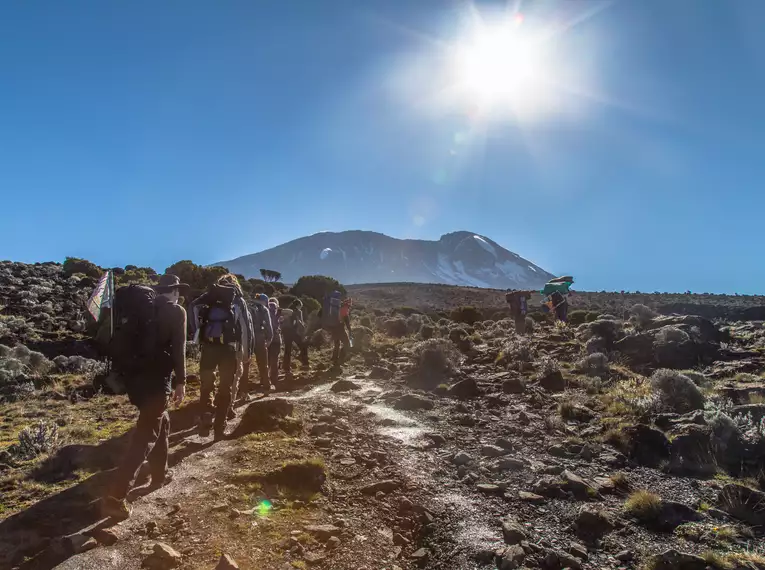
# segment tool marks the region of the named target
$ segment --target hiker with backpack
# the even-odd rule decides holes
[[[268,367],[270,382],[276,389],[279,379],[279,355],[281,351],[282,342],[281,325],[282,311],[279,306],[279,300],[272,296],[269,300],[268,307],[272,325],[273,335],[272,340],[268,347]]]
[[[306,331],[306,326],[302,312],[303,302],[299,299],[295,299],[288,309],[284,310],[281,323],[284,351],[283,362],[283,366],[286,376],[291,377],[291,364],[292,348],[294,344],[300,351],[300,359],[303,369],[309,368],[308,351],[308,344],[305,339]]]
[[[170,420],[167,409],[172,393],[175,404],[180,406],[185,396],[186,368],[186,311],[178,303],[181,293],[189,288],[176,275],[162,275],[156,287],[152,288],[136,285],[122,287],[116,291],[114,303],[114,332],[109,347],[113,369],[123,383],[130,400],[139,410],[139,416],[129,445],[101,503],[101,509],[104,516],[124,519],[130,516],[131,508],[125,499],[144,461],[148,459],[152,487],[159,488],[170,480],[172,475],[168,470],[168,457]]]
[[[350,320],[350,316],[351,298],[343,300],[340,291],[333,291],[331,294],[326,296],[321,311],[321,316],[322,328],[331,334],[333,342],[333,348],[332,361],[334,366],[337,366],[344,361],[351,343],[350,338],[351,331]]]
[[[255,302],[252,307],[251,312],[251,318],[253,325],[254,333],[252,350],[255,356],[257,366],[262,390],[265,393],[270,392],[270,380],[268,366],[268,348],[273,339],[273,331],[270,313],[268,307],[269,300],[265,294],[259,294],[255,296]],[[249,383],[240,388],[240,394],[243,396],[249,392],[250,388]]]
[[[236,393],[238,379],[243,375],[245,364],[249,361],[253,330],[247,306],[237,279],[233,274],[227,274],[220,277],[210,289],[192,302],[190,309],[192,313],[192,333],[197,332],[201,348],[200,371],[200,403],[202,410],[202,420],[200,426],[200,435],[205,438],[209,433],[211,422],[214,430],[214,440],[219,441],[225,437],[225,428],[232,409],[232,399]],[[216,369],[219,377],[218,388],[213,404]]]
[[[531,297],[530,291],[509,290],[506,296],[506,300],[509,306],[511,314],[514,320],[516,333],[520,335],[525,334],[526,330],[526,318],[528,310],[528,301]]]

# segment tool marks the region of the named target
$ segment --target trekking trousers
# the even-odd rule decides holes
[[[139,415],[133,435],[110,487],[109,495],[119,499],[124,499],[135,480],[144,461],[148,458],[151,476],[153,482],[163,481],[167,469],[170,427],[170,421],[167,409],[169,397],[164,391],[145,396],[139,407]]]
[[[265,339],[256,339],[255,346],[255,357],[261,386],[265,388],[269,386],[268,353],[268,347],[266,344]]]
[[[521,335],[525,334],[526,330],[526,315],[517,315],[514,317],[515,329],[517,334]]]
[[[297,346],[300,352],[299,357],[301,363],[304,367],[308,367],[309,363],[308,354],[308,343],[295,333],[284,333],[283,338],[284,351],[283,362],[283,369],[288,375],[291,371],[291,361],[293,344]]]
[[[274,339],[268,348],[268,366],[271,384],[276,385],[279,379],[279,368],[278,364],[279,360],[279,356],[281,349],[281,341],[279,337],[275,335]]]
[[[340,325],[331,329],[330,333],[333,341],[333,349],[332,360],[333,364],[337,364],[342,360],[344,360],[350,344],[348,333],[344,325]]]
[[[219,344],[203,344],[200,362],[200,403],[204,414],[214,410],[215,414],[214,426],[216,430],[224,429],[227,421],[226,417],[231,404],[236,383],[237,363],[236,349],[233,345]],[[215,372],[217,368],[219,378],[218,388],[213,406],[212,396],[215,386]]]

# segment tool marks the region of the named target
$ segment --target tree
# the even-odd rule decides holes
[[[104,271],[101,268],[95,264],[87,260],[73,257],[66,257],[63,266],[64,273],[68,278],[76,273],[81,273],[87,276],[95,279],[99,279]]]
[[[166,273],[178,276],[181,282],[189,285],[193,294],[197,295],[204,291],[217,281],[219,277],[229,272],[226,268],[219,266],[204,267],[196,264],[189,260],[184,260],[175,263],[165,270]]]
[[[300,298],[309,297],[314,299],[321,303],[325,296],[336,290],[341,292],[344,297],[346,294],[346,289],[335,279],[330,277],[318,275],[312,276],[304,276],[299,279],[291,289],[290,293],[295,296]]]
[[[280,272],[272,270],[266,269],[260,269],[260,273],[264,281],[269,282],[275,282],[280,281],[282,276]]]

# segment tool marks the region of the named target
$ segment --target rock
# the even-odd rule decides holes
[[[395,533],[393,536],[393,541],[394,545],[403,546],[401,547],[407,546],[410,544],[410,540],[405,537],[399,533]]]
[[[342,529],[334,525],[328,524],[324,524],[320,525],[311,525],[305,526],[303,530],[307,533],[315,537],[321,542],[325,542],[333,536],[338,536],[342,531]]]
[[[412,559],[414,563],[420,566],[424,566],[427,562],[430,556],[429,550],[425,548],[420,548],[411,554],[410,558]]]
[[[356,390],[361,387],[357,384],[347,379],[341,379],[333,384],[330,389],[333,393],[338,393]]]
[[[227,554],[222,554],[216,567],[215,566],[215,570],[239,570],[239,566],[231,556]]]
[[[398,410],[413,411],[422,409],[429,410],[434,408],[434,402],[426,398],[412,394],[405,394],[395,402],[393,407]]]
[[[701,519],[701,515],[692,508],[682,503],[671,501],[663,501],[661,511],[656,522],[656,527],[662,530],[668,531],[673,530],[680,525],[689,522],[697,521]]]
[[[485,457],[496,458],[507,454],[507,450],[497,446],[491,445],[485,445],[481,447],[481,454]]]
[[[628,562],[634,559],[634,553],[630,550],[622,550],[613,557],[618,561],[623,562]]]
[[[253,432],[260,432],[275,431],[280,429],[284,419],[292,414],[294,408],[292,403],[282,398],[265,398],[267,399],[257,400],[249,404],[242,415],[242,419],[234,431],[233,436],[237,438]]]
[[[721,509],[728,513],[733,517],[755,526],[765,526],[765,493],[739,484],[729,484],[724,486],[718,498],[719,505]]]
[[[582,561],[588,561],[588,553],[587,549],[583,545],[576,543],[571,543],[568,549],[568,553],[578,559]]]
[[[102,528],[93,530],[91,536],[100,544],[107,546],[111,546],[115,544],[118,540],[117,536],[112,530],[105,528]]]
[[[504,540],[506,544],[511,545],[519,544],[528,538],[522,526],[516,522],[511,520],[504,520],[502,523],[502,531]]]
[[[473,457],[463,451],[459,451],[454,457],[451,462],[457,465],[466,465],[473,462]]]
[[[512,451],[514,448],[513,442],[506,438],[501,438],[501,437],[496,440],[494,445],[508,451]]]
[[[546,554],[540,565],[544,570],[560,570],[564,568],[570,568],[573,570],[581,570],[582,566],[580,560],[569,554],[558,550],[549,550]]]
[[[502,551],[497,561],[498,570],[514,570],[521,567],[526,557],[526,553],[522,546],[518,544],[510,545]]]
[[[467,378],[460,381],[451,386],[448,390],[448,395],[459,399],[468,399],[475,398],[481,395],[482,392],[473,378]]]
[[[670,443],[664,433],[658,430],[644,424],[637,424],[637,425],[625,427],[623,431],[627,438],[628,443],[625,452],[632,459],[643,465],[650,467],[656,467],[664,460],[670,458]]]
[[[434,433],[428,433],[424,436],[430,439],[435,447],[440,447],[446,443],[446,439],[442,435]]]
[[[596,497],[598,494],[597,490],[593,486],[593,485],[574,473],[568,470],[564,470],[561,474],[561,478],[563,483],[562,488],[567,491],[573,494],[577,497],[583,499]]]
[[[504,457],[498,460],[494,467],[495,471],[516,471],[521,470],[527,467],[527,463],[520,459]]]
[[[668,550],[661,554],[652,556],[647,565],[654,570],[706,570],[707,564],[703,558],[695,555],[685,553],[681,553],[675,550]]]
[[[604,510],[588,505],[584,505],[580,510],[574,523],[574,529],[576,534],[579,538],[588,542],[595,542],[613,530],[614,526],[610,518]]]
[[[371,379],[388,379],[392,377],[392,372],[387,368],[377,365],[371,367],[368,377]]]
[[[558,369],[539,378],[539,383],[541,387],[550,392],[561,392],[565,390],[566,384],[565,380],[562,374]]]
[[[340,546],[341,542],[341,541],[338,537],[334,536],[333,536],[328,539],[326,543],[326,547],[329,549],[335,549]]]
[[[374,495],[379,492],[385,493],[389,493],[400,487],[400,482],[393,480],[383,480],[360,487],[360,490],[363,494]]]
[[[526,386],[522,379],[518,378],[511,378],[503,382],[502,387],[503,392],[507,394],[520,394],[526,391]]]
[[[150,570],[169,570],[180,565],[182,558],[181,554],[167,544],[158,542],[154,544],[152,554],[145,558],[142,564],[142,568],[147,568]]]
[[[547,500],[542,496],[535,493],[530,492],[526,491],[518,491],[518,498],[523,501],[534,504],[542,504]]]
[[[318,436],[327,433],[333,432],[336,429],[332,425],[324,422],[320,422],[313,425],[310,430],[310,435],[314,436]]]
[[[309,552],[304,555],[304,559],[306,563],[310,566],[317,566],[322,564],[326,560],[327,556],[322,553],[313,552]]]
[[[477,490],[485,494],[498,494],[501,492],[501,488],[497,485],[484,483],[476,485]]]
[[[78,533],[63,537],[63,544],[68,553],[73,554],[77,554],[85,552],[98,546],[98,543],[95,538]]]
[[[694,423],[679,426],[672,434],[670,449],[671,461],[670,466],[673,471],[696,474],[713,474],[717,472],[718,464],[712,446],[712,438],[713,432],[712,428],[706,425],[698,425]]]

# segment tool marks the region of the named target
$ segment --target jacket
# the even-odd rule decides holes
[[[253,325],[246,302],[243,297],[237,294],[232,305],[234,319],[237,329],[239,335],[236,342],[237,359],[243,362],[249,359],[253,349],[252,341],[254,334],[253,329]],[[192,302],[190,306],[190,311],[192,312],[191,327],[191,333],[196,342],[198,339],[198,335],[202,308],[207,306],[210,292],[203,294]]]
[[[272,342],[274,334],[269,310],[261,304],[255,303],[250,311],[254,332],[252,349],[254,353],[255,343],[264,341],[268,345]]]

